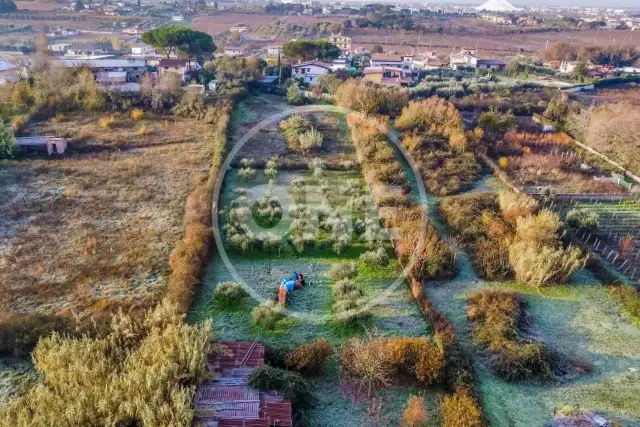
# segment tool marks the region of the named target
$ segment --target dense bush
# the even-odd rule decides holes
[[[4,123],[0,123],[0,160],[9,159],[13,158],[17,151],[17,147],[14,135],[5,128]]]
[[[377,386],[388,386],[394,376],[403,375],[413,378],[423,384],[431,384],[439,382],[442,378],[446,362],[445,355],[443,347],[423,337],[393,337],[387,338],[369,337],[365,338],[353,338],[346,342],[341,348],[339,356],[341,373],[346,378],[357,382],[368,390],[368,396]]]
[[[442,427],[483,427],[485,424],[482,418],[482,411],[474,398],[467,393],[455,393],[444,397],[441,409],[442,411]]]
[[[224,283],[219,283],[216,287],[214,295],[214,299],[219,302],[223,304],[228,306],[236,304],[242,301],[247,295],[246,291],[244,289],[241,284],[230,282],[222,282]]]
[[[377,249],[373,249],[363,253],[359,258],[362,261],[366,264],[372,266],[376,266],[380,267],[388,265],[389,261],[389,257],[383,247],[378,247]]]
[[[164,304],[140,317],[118,314],[113,318],[108,334],[103,338],[68,338],[56,334],[40,340],[33,354],[34,366],[43,379],[42,383],[18,397],[8,400],[0,410],[0,426],[7,427],[34,426],[51,426],[53,413],[58,425],[190,425],[194,415],[192,403],[196,385],[207,378],[206,358],[212,338],[211,324],[187,325],[175,306]]]
[[[517,218],[529,216],[536,212],[538,208],[538,204],[536,200],[529,196],[523,193],[518,193],[511,191],[505,190],[498,193],[498,202],[502,216],[506,221],[513,225],[516,225]]]
[[[322,370],[325,362],[333,353],[333,349],[329,343],[322,337],[312,342],[299,345],[292,351],[287,354],[285,360],[286,364],[294,368],[302,374],[311,376],[319,374]]]
[[[521,338],[519,325],[523,323],[524,311],[524,301],[514,292],[489,290],[475,294],[468,299],[468,317],[473,326],[473,337],[476,344],[486,349],[490,354],[490,364],[496,374],[508,380],[519,380],[535,378],[550,378],[554,372],[554,361],[551,353],[540,343]]]
[[[587,259],[579,248],[571,246],[564,248],[559,240],[562,223],[556,214],[548,210],[544,210],[537,214],[517,218],[515,238],[509,249],[509,260],[518,281],[540,287],[555,283],[564,283],[568,281],[573,273],[582,268],[585,264]]]
[[[267,299],[262,303],[254,308],[252,311],[252,318],[253,324],[267,330],[274,330],[278,322],[282,317],[282,313],[280,308],[275,301],[271,299]]]
[[[356,263],[340,263],[338,264],[334,264],[330,270],[329,275],[333,280],[338,281],[345,279],[353,279],[358,275]]]
[[[282,393],[285,399],[290,400],[295,411],[303,410],[311,406],[314,400],[310,383],[304,379],[302,375],[298,373],[266,365],[254,369],[249,377],[249,385],[255,389],[261,391],[277,391]]]
[[[427,425],[428,417],[428,413],[423,396],[411,395],[408,400],[406,407],[403,413],[403,418],[404,424],[408,427],[424,427]]]
[[[319,148],[322,146],[323,138],[322,134],[314,127],[310,121],[302,116],[295,114],[289,118],[280,122],[280,127],[291,149],[300,151],[306,154],[314,148]]]
[[[590,211],[582,209],[576,209],[574,208],[569,211],[566,216],[566,221],[568,225],[582,232],[586,231],[591,232],[597,230],[599,226],[599,215],[594,211]]]
[[[337,88],[334,95],[335,102],[341,107],[367,114],[378,114],[392,116],[397,116],[408,101],[408,96],[406,91],[402,90],[383,88],[366,81],[349,79]]]

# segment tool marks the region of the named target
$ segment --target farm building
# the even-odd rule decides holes
[[[194,424],[209,427],[249,427],[292,426],[292,419],[291,402],[283,399],[281,395],[276,392],[260,392],[248,386],[248,377],[255,368],[264,365],[264,358],[265,348],[263,343],[253,342],[220,342],[226,351],[210,354],[207,361],[210,371],[216,375],[214,380],[201,384],[197,388],[194,406],[196,413]]]
[[[50,136],[38,136],[34,137],[16,137],[16,145],[22,150],[27,152],[40,151],[46,150],[47,154],[63,154],[67,147],[67,142],[65,138],[62,138]]]

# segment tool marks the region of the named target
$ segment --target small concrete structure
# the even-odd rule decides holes
[[[67,143],[66,139],[52,136],[38,136],[34,137],[16,137],[16,143],[19,148],[28,152],[46,149],[48,155],[55,154],[63,154],[67,147]]]

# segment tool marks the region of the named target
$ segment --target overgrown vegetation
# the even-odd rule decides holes
[[[412,156],[419,168],[426,187],[431,193],[442,196],[453,194],[470,187],[478,177],[481,169],[473,152],[473,147],[482,137],[482,131],[478,129],[469,135],[464,134],[462,117],[453,104],[438,97],[433,97],[423,101],[412,101],[403,110],[395,125],[406,133],[402,143]]]
[[[9,400],[0,410],[0,426],[12,427],[27,426],[49,426],[54,413],[58,424],[73,425],[121,425],[125,424],[156,425],[190,425],[193,419],[192,401],[196,385],[207,377],[206,359],[212,337],[211,324],[186,325],[178,308],[166,302],[142,317],[120,314],[113,317],[108,333],[98,338],[68,338],[56,334],[40,340],[33,354],[34,365],[44,380],[21,396]]]
[[[295,114],[289,118],[280,122],[280,127],[291,149],[307,154],[314,149],[318,149],[322,146],[323,138],[322,134],[314,127],[310,120],[307,119],[302,116]]]
[[[408,99],[407,92],[399,90],[382,88],[362,80],[349,79],[337,88],[334,95],[334,99],[337,105],[350,110],[361,112],[367,114],[379,114],[391,116],[393,117],[399,115],[403,107],[407,105]]]
[[[547,210],[537,212],[538,206],[535,200],[525,194],[503,191],[497,197],[489,192],[463,196],[446,198],[441,201],[440,210],[450,226],[458,232],[465,243],[473,249],[474,264],[478,271],[487,278],[502,279],[514,274],[518,281],[538,287],[567,282],[572,274],[584,266],[586,258],[578,248],[571,245],[565,248],[562,242],[562,223],[557,214]]]
[[[538,342],[523,338],[524,312],[524,301],[514,292],[507,291],[487,290],[471,296],[468,300],[468,317],[473,327],[473,338],[475,343],[488,351],[490,367],[497,375],[509,381],[525,380],[534,378],[549,379],[555,374],[554,355]]]

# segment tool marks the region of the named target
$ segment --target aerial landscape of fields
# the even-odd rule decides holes
[[[43,426],[245,426],[640,427],[640,9],[635,5],[529,6],[494,0],[481,4],[325,4],[286,2],[24,1],[0,0],[0,427]]]

